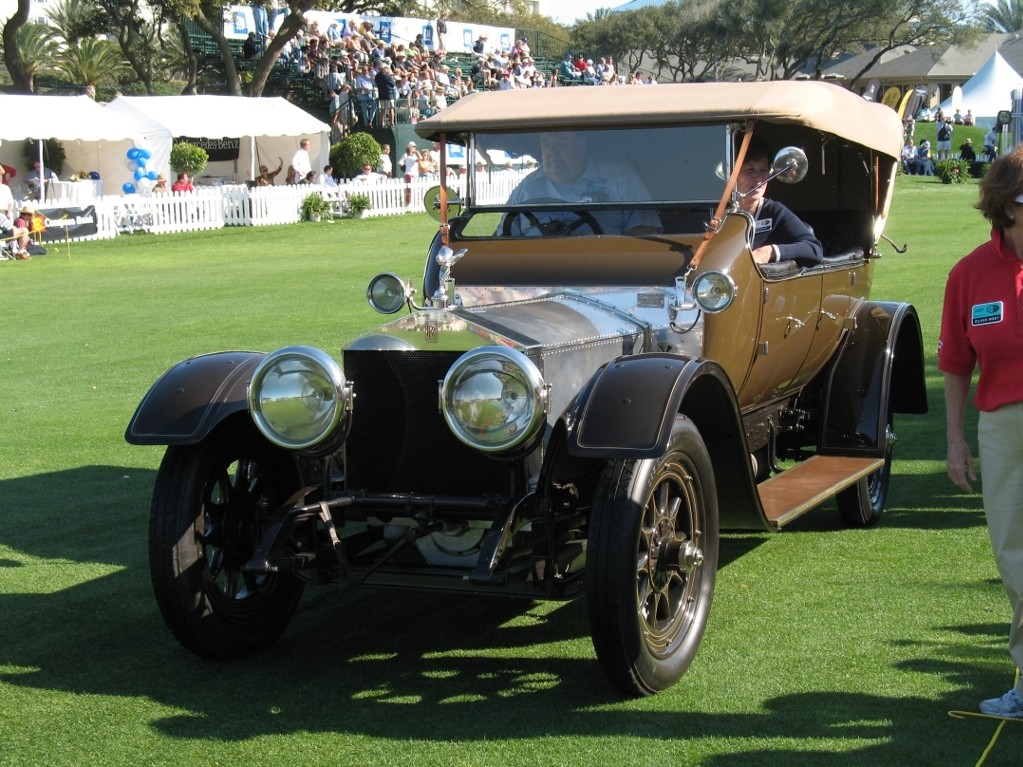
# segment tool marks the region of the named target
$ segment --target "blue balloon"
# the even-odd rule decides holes
[[[122,185],[122,191],[126,194],[131,194],[135,193],[136,189],[133,183],[127,182]]]
[[[146,164],[146,159],[140,155],[136,158],[135,163],[138,168],[145,168]]]
[[[133,147],[128,149],[126,155],[129,160],[136,160],[138,157],[141,150],[137,148]]]
[[[150,159],[152,155],[150,151],[145,149],[138,149],[138,159],[142,160],[146,160]]]
[[[89,174],[90,179],[93,180],[100,180],[100,174],[96,171],[91,171]]]
[[[152,181],[158,180],[157,179],[159,174],[155,171],[154,170],[150,170],[147,174],[147,178]]]
[[[145,177],[145,172],[141,169],[137,169],[133,174],[136,181],[138,181]]]

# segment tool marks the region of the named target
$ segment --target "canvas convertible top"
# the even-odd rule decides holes
[[[451,142],[457,135],[471,132],[558,129],[610,129],[641,125],[647,127],[677,124],[717,123],[761,119],[780,124],[791,124],[814,128],[897,158],[902,146],[902,125],[896,112],[886,105],[870,102],[837,85],[816,81],[772,81],[743,83],[691,83],[636,87],[568,87],[482,92],[462,98],[432,117],[417,124],[416,131],[419,136],[436,141],[443,131]]]

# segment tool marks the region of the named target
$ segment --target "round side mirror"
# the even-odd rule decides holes
[[[427,212],[435,221],[442,221],[441,200],[440,201],[441,188],[439,185],[428,190],[424,196],[424,206]],[[456,192],[449,187],[446,187],[447,203],[447,219],[457,216],[462,212],[462,203]]]
[[[797,183],[803,180],[807,174],[809,165],[807,156],[803,150],[794,146],[788,146],[778,151],[773,161],[771,170],[772,176],[785,183]]]

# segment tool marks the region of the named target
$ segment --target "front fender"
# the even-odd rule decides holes
[[[246,393],[252,371],[266,355],[260,352],[230,351],[193,357],[176,364],[159,378],[141,401],[126,430],[125,438],[130,444],[149,445],[181,445],[199,442],[212,431],[214,427],[230,415],[247,409]]]
[[[694,422],[709,452],[714,469],[721,529],[774,530],[765,517],[757,492],[737,398],[725,371],[715,362],[656,353],[619,358],[602,368],[565,413],[566,452],[577,459],[652,459],[664,454],[676,414],[684,414]]]

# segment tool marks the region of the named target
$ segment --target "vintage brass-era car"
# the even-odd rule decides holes
[[[300,345],[265,353],[230,351],[194,357],[171,368],[144,397],[126,431],[130,443],[168,445],[156,482],[150,517],[150,566],[157,602],[174,636],[201,657],[230,658],[264,648],[286,629],[306,582],[430,589],[559,600],[585,596],[597,660],[611,683],[629,695],[651,694],[680,680],[701,642],[714,588],[720,530],[776,531],[811,508],[833,503],[845,525],[873,525],[885,508],[896,414],[926,412],[920,326],[913,306],[868,298],[898,166],[902,127],[895,112],[830,84],[810,82],[663,85],[650,88],[564,88],[483,93],[465,98],[415,127],[421,137],[441,144],[444,186],[427,194],[427,207],[440,221],[420,287],[383,273],[368,286],[368,299],[380,312],[403,315],[331,352]],[[750,247],[757,222],[738,206],[737,171],[754,141],[770,148],[772,194],[811,226],[824,248],[823,264],[755,263]],[[544,169],[543,140],[585,147],[585,178],[557,197],[529,190]]]

